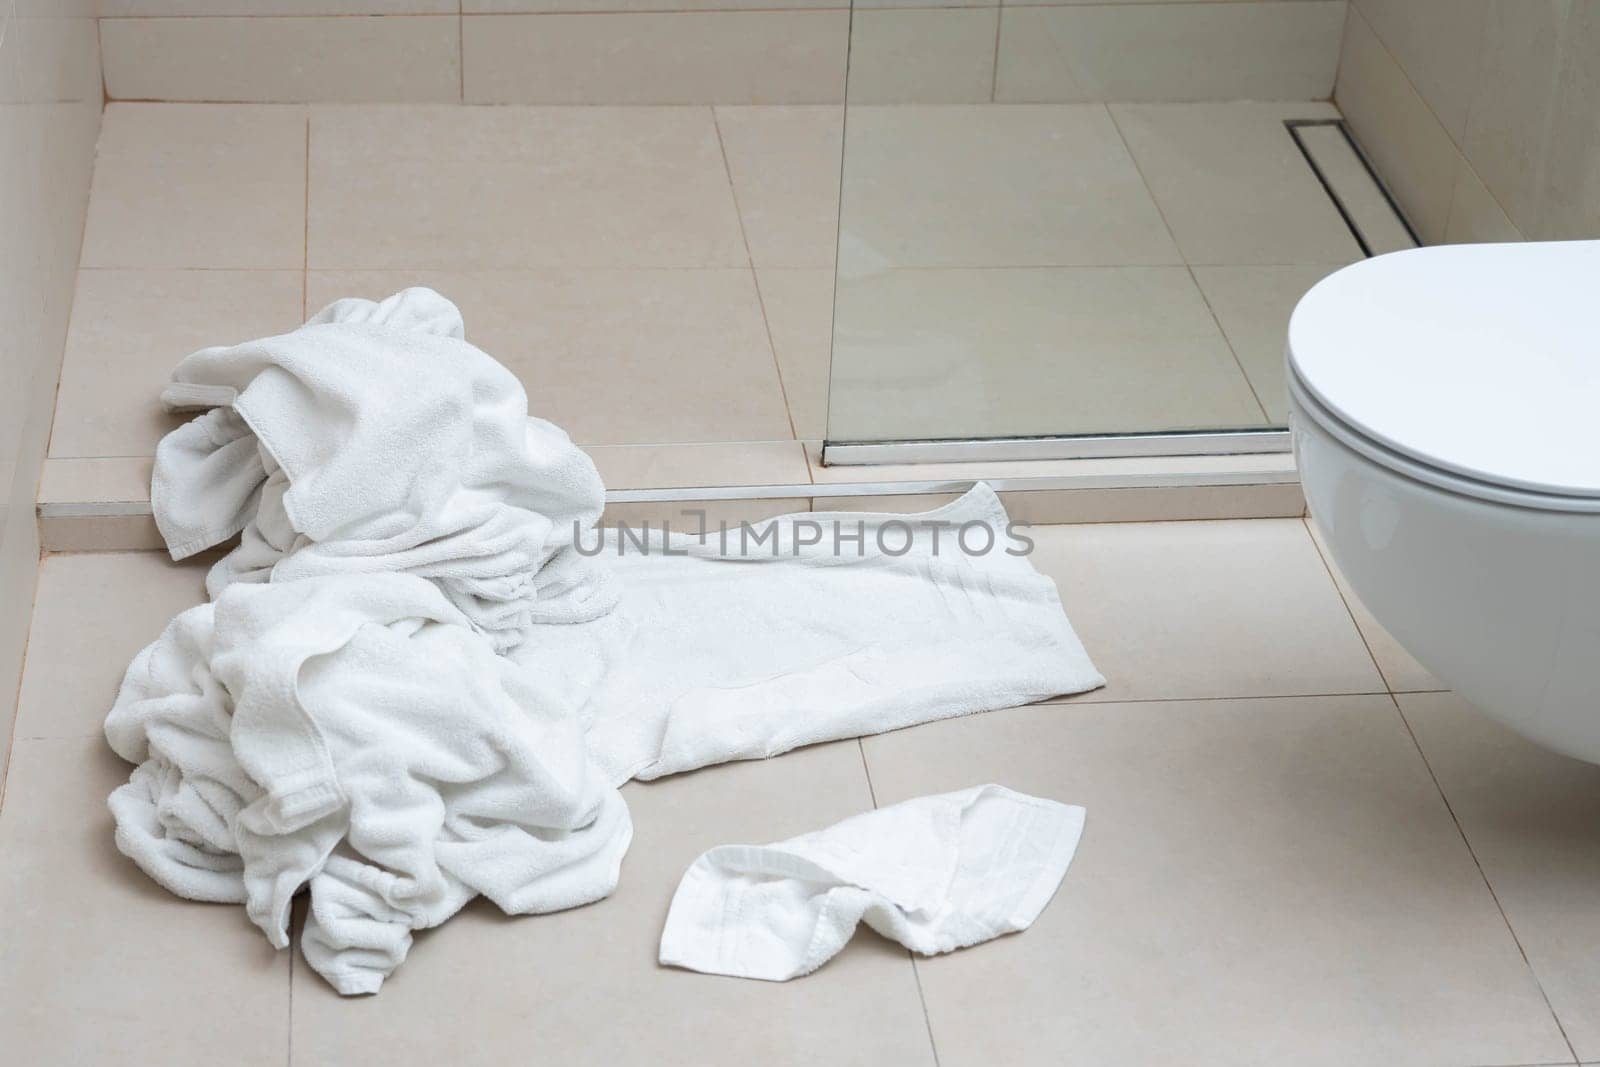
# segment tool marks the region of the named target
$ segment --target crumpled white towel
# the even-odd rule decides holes
[[[513,373],[463,339],[463,321],[454,305],[431,289],[412,287],[382,301],[337,300],[290,334],[196,352],[181,361],[161,399],[170,410],[212,409],[164,437],[157,449],[152,485],[152,510],[173,558],[179,560],[241,533],[241,543],[213,567],[206,583],[212,598],[233,581],[285,581],[325,574],[402,571],[428,578],[502,651],[520,642],[535,623],[591,620],[612,608],[616,595],[605,567],[572,552],[573,524],[586,529],[601,515],[605,491],[591,460],[555,425],[528,416],[526,394]]]
[[[438,925],[480,893],[511,914],[556,911],[602,898],[613,889],[632,831],[624,801],[588,759],[581,723],[571,708],[493,649],[429,581],[406,574],[368,574],[229,586],[215,602],[184,611],[130,666],[104,729],[114,751],[139,767],[110,797],[118,847],[160,884],[188,899],[240,902],[275,947],[286,947],[291,899],[307,883],[312,904],[301,946],[309,963],[343,994],[374,992],[406,956],[413,930]]]
[[[1073,857],[1084,825],[1084,808],[1024,795],[993,784],[922,798],[852,817],[826,829],[767,846],[721,845],[703,854],[689,867],[672,901],[660,944],[660,962],[707,973],[781,981],[813,972],[844,947],[859,922],[923,955],[942,953],[1028,928],[1053,896]]]
[[[763,522],[750,532],[710,530],[705,539],[651,530],[647,554],[610,532],[603,551],[621,590],[617,610],[583,625],[548,628],[509,655],[540,678],[565,679],[587,723],[592,756],[610,780],[650,779],[731,760],[765,758],[803,745],[862,735],[1084,691],[1104,684],[1062,610],[1054,583],[1021,554],[1001,501],[982,483],[951,504],[921,514],[801,513]]]
[[[111,798],[119,847],[163,886],[190,899],[241,902],[275,945],[285,945],[289,898],[308,883],[312,908],[301,947],[314,968],[344,993],[373,992],[404,957],[413,930],[439,923],[480,892],[508,912],[549,911],[595,900],[612,889],[631,831],[617,784],[1077,691],[1103,684],[1064,616],[1052,582],[1006,549],[1009,524],[996,494],[981,485],[952,505],[923,515],[793,515],[763,523],[751,548],[652,531],[649,551],[587,553],[604,493],[593,464],[557,427],[526,415],[526,395],[511,373],[463,340],[458,310],[433,291],[413,288],[383,301],[339,300],[292,334],[190,355],[163,396],[170,406],[205,410],[160,443],[152,488],[152,506],[174,559],[240,534],[240,543],[207,575],[212,604],[181,615],[132,665],[105,728],[113,749],[138,766]],[[957,547],[958,531],[971,525],[992,547],[976,555]],[[897,523],[905,547],[883,550],[878,533]],[[862,547],[834,551],[833,523]]]

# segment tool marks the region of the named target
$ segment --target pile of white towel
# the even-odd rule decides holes
[[[208,575],[210,602],[184,612],[132,662],[105,727],[111,746],[137,768],[111,798],[119,848],[170,891],[192,899],[241,903],[275,946],[287,945],[290,900],[308,887],[311,907],[301,945],[309,963],[342,993],[373,993],[405,957],[412,931],[439,924],[480,893],[509,913],[549,912],[599,899],[614,889],[632,829],[617,786],[632,776],[645,778],[1092,688],[1102,683],[1064,616],[1051,582],[1001,545],[977,555],[953,547],[947,530],[973,523],[1008,530],[998,498],[982,485],[946,509],[917,516],[799,515],[771,521],[751,539],[652,534],[647,548],[595,530],[605,492],[591,461],[559,428],[528,415],[524,389],[506,369],[465,341],[459,311],[432,290],[410,289],[381,302],[339,300],[292,333],[185,358],[162,397],[171,408],[202,411],[160,443],[151,494],[157,522],[175,559],[240,537]],[[891,521],[911,534],[885,553],[874,532]]]

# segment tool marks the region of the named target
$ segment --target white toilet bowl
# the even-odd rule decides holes
[[[1362,261],[1323,280],[1302,299],[1290,323],[1288,352],[1291,430],[1308,505],[1339,568],[1374,616],[1427,668],[1482,710],[1548,748],[1600,764],[1600,241],[1423,248]]]

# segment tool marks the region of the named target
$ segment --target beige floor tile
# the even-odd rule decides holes
[[[1308,518],[1306,523],[1378,666],[1392,692],[1434,691],[1448,689],[1447,685],[1415,660],[1363,605],[1339,570],[1315,523]]]
[[[663,528],[679,533],[713,536],[725,526],[733,537],[743,523],[755,523],[778,516],[812,510],[809,497],[777,497],[750,499],[687,499],[667,501],[614,501],[607,504],[600,521],[608,530],[617,526]]]
[[[306,117],[303,109],[289,106],[109,103],[104,110],[80,265],[87,267],[189,268],[302,268],[304,261],[306,157]]]
[[[429,285],[456,302],[464,314],[467,337],[519,375],[527,390],[532,413],[556,422],[583,445],[785,440],[792,434],[751,270],[564,270],[469,272],[388,271],[310,273],[309,302],[314,308],[341,296],[381,297],[409,285]]]
[[[711,113],[705,108],[355,106],[311,109],[309,263],[314,268],[390,269],[494,269],[563,266],[606,267],[732,267],[748,263]]]
[[[840,247],[841,270],[852,275],[898,267],[1141,265],[1178,263],[1182,260],[1104,106],[1096,105],[1020,105],[851,107],[847,123]]]
[[[771,340],[776,355],[793,426],[801,439],[821,440],[827,433],[829,376],[831,361],[835,275],[831,269],[757,269],[757,277]]]
[[[1385,687],[1304,525],[1298,519],[1035,527],[1033,563],[1056,581],[1066,612],[1109,686],[1087,696],[1091,701],[1384,692]]]
[[[79,271],[50,446],[53,457],[151,456],[160,437],[183,420],[161,410],[159,394],[179,360],[201,347],[236,343],[291,330],[303,321],[301,271],[153,270],[90,270]]]
[[[120,99],[273,102],[316,101],[459,101],[461,93],[461,23],[457,13],[419,17],[318,17],[281,17],[251,21],[236,17],[155,18],[107,18],[99,23],[107,95]]]
[[[1285,371],[1285,351],[1289,318],[1300,298],[1317,282],[1343,264],[1304,266],[1206,266],[1193,268],[1193,275],[1261,403],[1273,424],[1284,425],[1287,420],[1287,397]]]
[[[1426,758],[1580,1059],[1600,1058],[1600,961],[1593,949],[1600,937],[1600,910],[1593,907],[1593,888],[1600,878],[1600,768],[1537,748],[1451,694],[1410,694],[1397,698]]]
[[[841,280],[837,304],[828,429],[837,440],[860,440],[1082,433],[1259,426],[1266,418],[1188,271],[1180,266],[1151,268],[971,269],[902,270]]]
[[[281,1067],[288,1051],[289,957],[274,950],[238,908],[183,901],[158,886],[116,851],[105,797],[131,770],[98,737],[16,741],[0,826],[0,974],[0,1032],[5,1035],[5,1059],[16,1064],[233,1064]]]
[[[418,940],[407,962],[376,998],[343,1002],[297,960],[293,1028],[293,1057],[303,1063],[448,1062],[498,1064],[525,1059],[531,1047],[552,1063],[634,1063],[647,1048],[650,1061],[665,1063],[789,1063],[932,1064],[932,1056],[911,965],[904,950],[864,931],[833,961],[798,983],[778,984],[713,977],[658,966],[655,953],[670,897],[688,864],[704,849],[723,843],[761,843],[820,828],[872,806],[859,751],[854,741],[802,750],[773,760],[724,766],[624,790],[636,829],[615,895],[595,905],[552,915],[504,919],[492,907],[475,906]]]
[[[1518,950],[1389,698],[1340,697],[1125,705],[1042,705],[919,727],[863,742],[879,804],[989,781],[1087,807],[1086,834],[1061,889],[1028,932],[917,964],[941,1065],[1044,1064],[1415,1065],[1543,1062],[1564,1057],[1565,1045]]]
[[[837,240],[840,172],[844,110],[836,106],[798,106],[790,107],[717,107],[715,114],[752,263],[757,267],[832,268]]]
[[[173,564],[163,551],[48,555],[40,562],[38,586],[16,723],[17,738],[60,738],[98,736],[129,662],[138,651],[158,638],[175,614],[204,601],[205,562]]]
[[[1284,264],[1348,262],[1361,257],[1360,249],[1283,124],[1285,118],[1338,118],[1331,105],[1314,103],[1264,104],[1228,103],[1224,104],[1112,104],[1111,111],[1187,261],[1192,264]]]
[[[467,16],[462,20],[465,99],[469,102],[579,104],[835,104],[844,98],[849,14],[838,7],[828,10],[625,12],[489,16]]]
[[[1042,3],[1032,0],[1029,5],[1004,4],[998,47],[997,99],[1014,101],[1318,99],[1327,96],[1335,77],[1343,4],[1338,2],[1168,3]]]
[[[809,484],[809,472],[802,442],[789,441],[698,444],[593,446],[587,450],[609,490],[730,486]]]

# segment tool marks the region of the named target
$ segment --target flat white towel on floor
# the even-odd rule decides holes
[[[375,574],[229,586],[215,602],[184,611],[131,665],[104,729],[115,752],[139,766],[111,798],[118,847],[164,887],[189,899],[240,902],[275,947],[286,947],[291,899],[308,885],[312,904],[301,945],[309,963],[342,993],[372,993],[405,957],[414,930],[438,925],[480,893],[509,913],[548,912],[598,900],[614,888],[632,830],[624,802],[589,760],[578,716],[492,648],[430,582],[407,574]]]
[[[700,537],[652,532],[645,551],[611,533],[603,549],[621,591],[618,609],[589,623],[547,630],[509,654],[539,677],[568,679],[579,688],[569,696],[587,720],[592,756],[610,780],[651,779],[729,760],[765,758],[803,745],[865,734],[1087,690],[1103,684],[1062,610],[1054,584],[1024,557],[996,493],[981,484],[948,506],[920,514],[803,513]]]
[[[527,416],[524,389],[506,369],[464,341],[456,307],[431,290],[410,289],[381,302],[340,300],[288,335],[195,353],[180,364],[164,400],[202,413],[160,443],[151,502],[174,559],[241,535],[207,577],[212,603],[183,614],[133,662],[105,726],[112,748],[138,766],[111,798],[119,847],[162,885],[185,898],[243,903],[274,945],[285,945],[288,900],[309,886],[312,906],[301,947],[312,966],[343,993],[373,992],[404,957],[413,930],[440,923],[478,893],[513,913],[555,910],[597,899],[613,887],[631,832],[618,784],[1078,691],[1103,684],[1065,618],[1053,584],[1020,555],[1000,500],[982,485],[947,507],[919,515],[793,515],[703,539],[653,530],[643,544],[614,532],[596,541],[604,490],[592,463],[555,425]]]
[[[690,866],[673,898],[660,943],[660,962],[707,973],[781,981],[812,973],[845,946],[859,922],[923,955],[943,953],[1028,928],[1051,899],[1070,864],[1084,827],[1084,808],[1029,796],[992,784],[906,802],[854,816],[828,828],[767,846],[729,845],[709,849]]]

